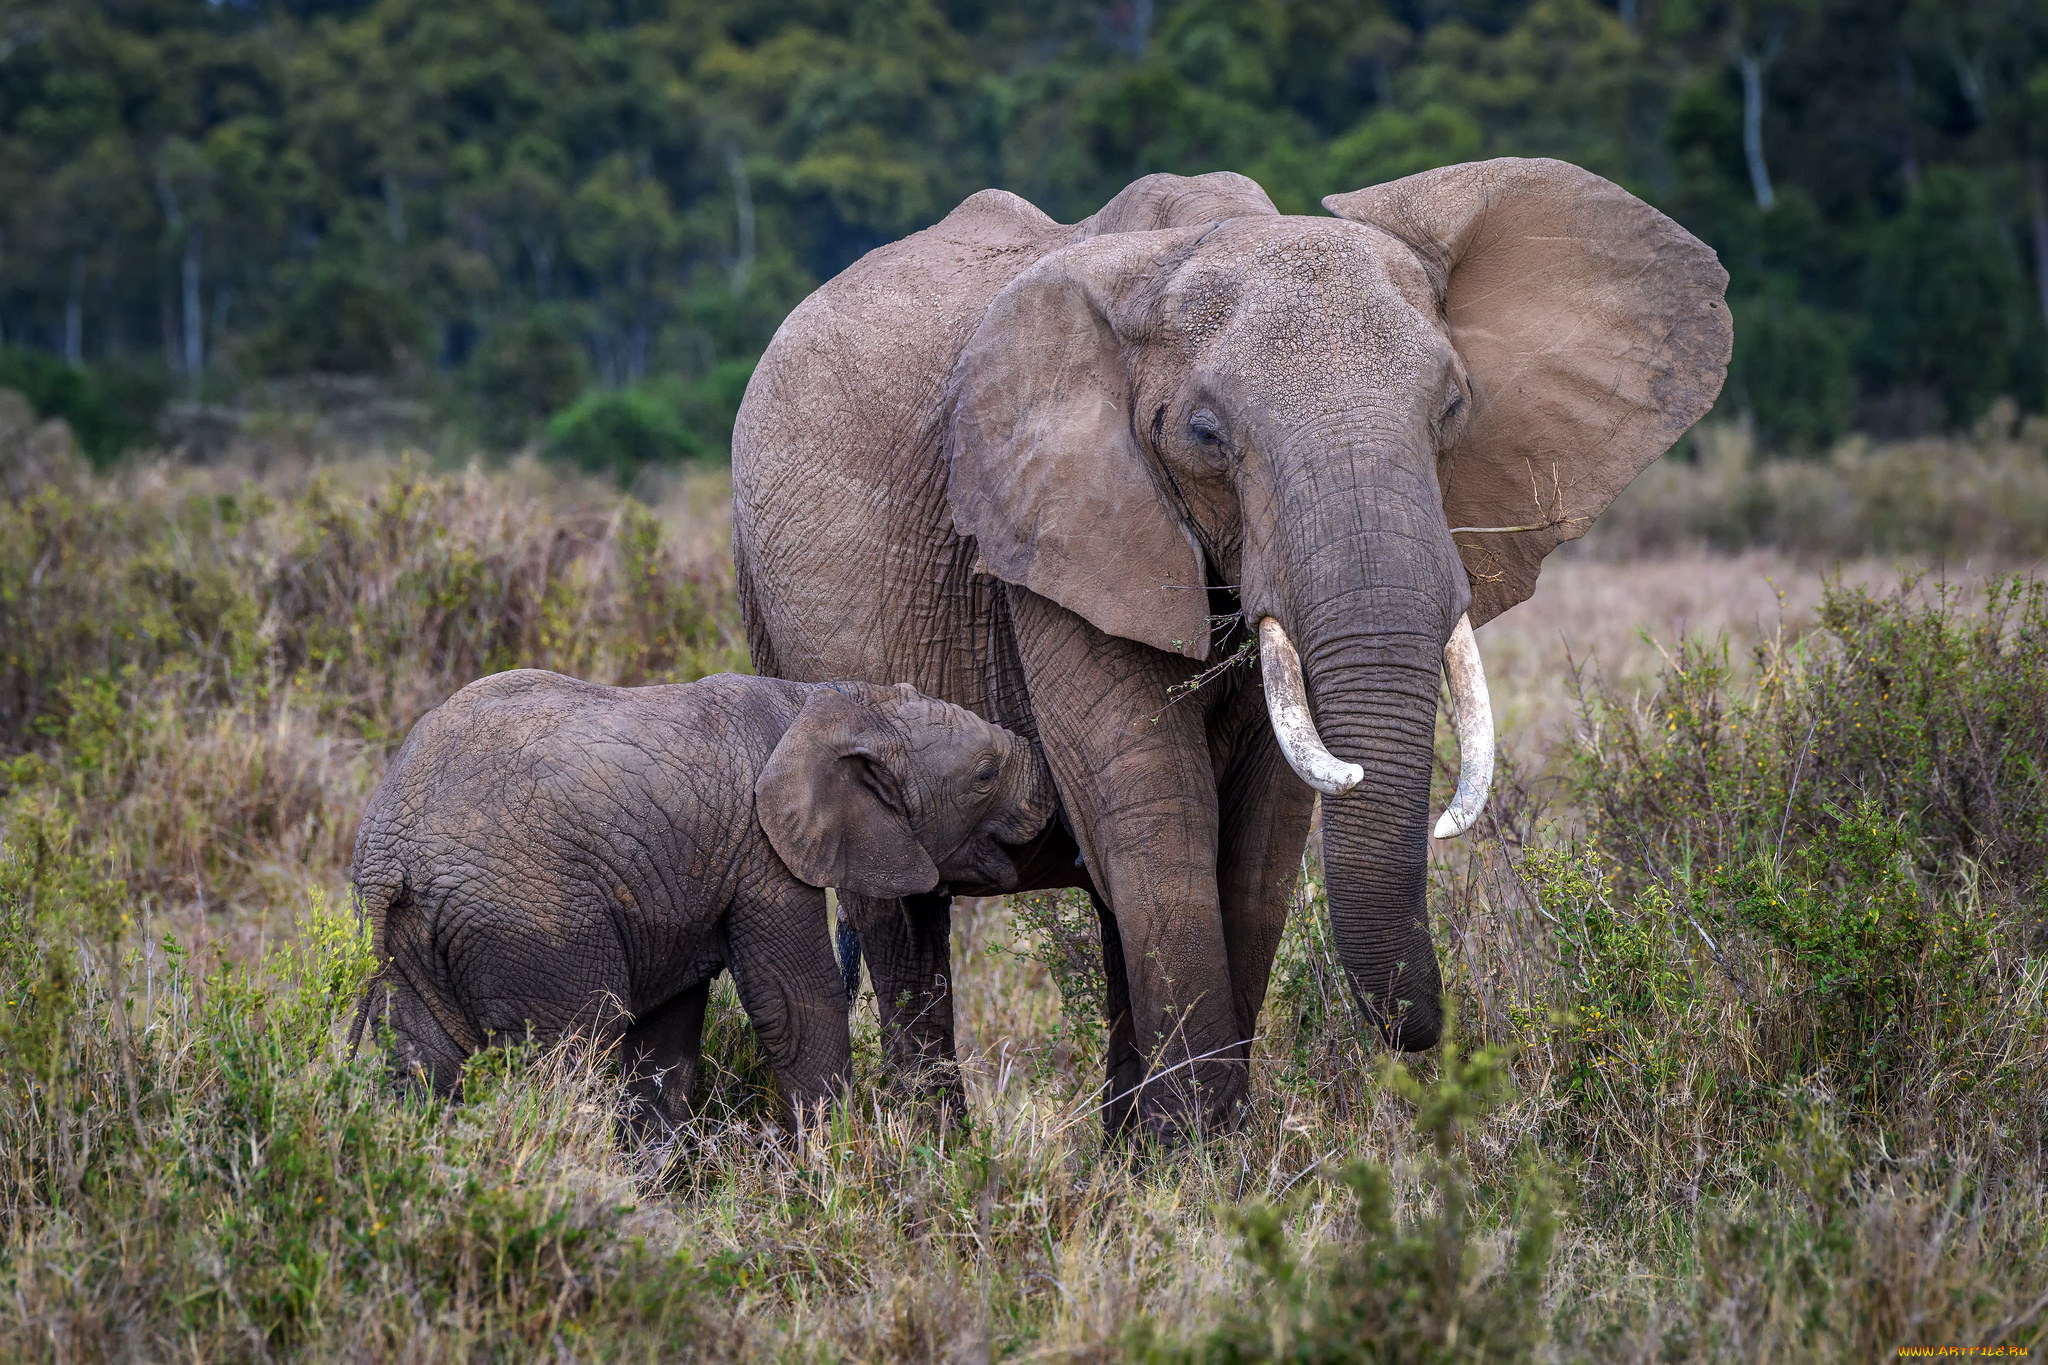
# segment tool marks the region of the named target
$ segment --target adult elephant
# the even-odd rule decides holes
[[[1235,174],[1145,176],[1079,225],[1062,226],[1012,193],[978,192],[937,225],[865,256],[790,314],[756,369],[734,431],[735,552],[755,667],[792,680],[906,681],[1038,740],[1054,774],[1063,815],[1027,874],[1032,885],[1087,885],[1101,911],[1111,1026],[1109,1126],[1133,1119],[1164,1135],[1225,1121],[1244,1092],[1251,1039],[1319,788],[1332,934],[1362,1011],[1396,1047],[1421,1050],[1440,1036],[1439,975],[1425,917],[1428,805],[1440,667],[1448,663],[1462,755],[1460,790],[1437,832],[1456,833],[1476,818],[1492,768],[1492,723],[1470,628],[1529,596],[1546,553],[1573,536],[1713,404],[1732,340],[1723,272],[1711,250],[1663,215],[1597,176],[1561,161],[1506,159],[1445,168],[1324,200],[1335,218],[1280,215],[1255,183]],[[842,898],[870,962],[890,1057],[955,1097],[945,899],[870,900]],[[1264,665],[1188,683],[1257,647]]]

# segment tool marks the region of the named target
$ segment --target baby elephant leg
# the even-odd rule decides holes
[[[669,1001],[639,1016],[626,1030],[620,1048],[631,1105],[631,1123],[645,1137],[662,1125],[673,1126],[688,1118],[697,1073],[705,1015],[711,984],[709,980],[679,993]]]
[[[962,1082],[956,1058],[950,939],[950,897],[934,893],[887,900],[846,893],[840,895],[841,914],[854,926],[875,992],[885,1054],[894,1076],[892,1084],[921,1106],[928,1105],[942,1118],[965,1119],[966,1110]]]
[[[829,938],[823,891],[794,881],[757,901],[733,908],[728,926],[729,965],[743,1005],[776,1074],[783,1100],[785,1121],[810,1118],[845,1091],[851,1076],[851,1051],[843,978]]]

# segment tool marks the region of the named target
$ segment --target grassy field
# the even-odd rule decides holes
[[[398,736],[423,709],[477,673],[524,663],[629,683],[742,666],[717,473],[643,485],[638,501],[531,466],[449,473],[380,458],[242,472],[143,465],[100,479],[17,436],[0,538],[0,1356],[41,1360],[1152,1359],[1187,1360],[1871,1360],[1916,1345],[2048,1346],[2048,932],[2048,600],[2025,580],[1901,583],[1892,555],[1950,551],[1947,541],[1712,552],[1694,535],[1628,540],[1664,503],[1620,509],[1614,536],[1555,563],[1535,600],[1481,631],[1509,756],[1482,836],[1443,850],[1431,905],[1461,1042],[1400,1068],[1362,1040],[1326,935],[1311,857],[1263,1021],[1244,1127],[1174,1153],[1103,1148],[1092,1109],[1100,1043],[1087,916],[1056,896],[964,906],[955,931],[971,1128],[939,1134],[879,1105],[872,1006],[857,1014],[858,1098],[821,1129],[791,1138],[771,1128],[763,1069],[728,989],[715,998],[701,1117],[673,1147],[621,1153],[602,1058],[487,1056],[455,1106],[392,1098],[372,1054],[350,1061],[341,1039],[369,954],[341,896],[354,819]],[[1728,473],[1705,461],[1673,475],[1682,503]]]

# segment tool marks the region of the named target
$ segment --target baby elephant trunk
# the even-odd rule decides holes
[[[466,1022],[453,1014],[451,1005],[437,996],[431,1000],[414,985],[431,953],[430,931],[422,915],[415,913],[408,887],[380,888],[359,880],[355,888],[372,923],[380,970],[366,985],[351,1028],[351,1051],[367,1028],[388,1027],[394,1046],[390,1054],[393,1083],[402,1089],[422,1087],[446,1098],[459,1090],[464,1061],[471,1050],[454,1035],[471,1033]]]

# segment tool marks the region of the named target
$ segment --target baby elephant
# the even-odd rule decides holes
[[[493,1040],[553,1040],[576,1030],[607,1043],[618,1039],[637,1113],[674,1122],[686,1116],[711,980],[729,968],[790,1107],[816,1104],[847,1083],[850,1061],[846,990],[829,940],[823,886],[888,899],[948,886],[983,894],[1015,886],[1013,851],[1038,837],[1054,812],[1053,785],[1028,741],[905,685],[807,684],[726,674],[683,685],[613,689],[538,670],[515,670],[468,685],[416,724],[371,800],[355,844],[351,879],[372,922],[381,973],[364,1013],[383,1007],[397,1044],[394,1068],[446,1095],[457,1087],[465,1058]]]

